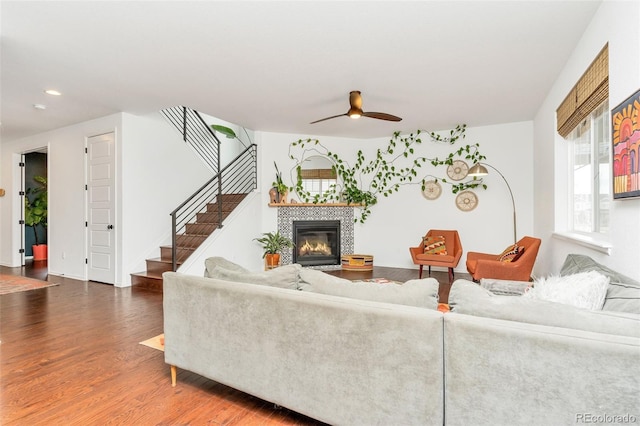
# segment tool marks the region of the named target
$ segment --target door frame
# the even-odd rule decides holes
[[[19,161],[17,165],[20,170],[19,188],[17,192],[18,196],[19,208],[20,245],[19,249],[20,253],[20,265],[24,267],[26,264],[26,224],[24,223],[25,215],[26,180],[26,155],[32,153],[42,153],[46,154],[46,158],[47,182],[49,179],[49,146],[43,146],[38,148],[27,150],[19,153]],[[51,224],[47,219],[47,225],[45,228],[47,235],[47,245],[49,238],[49,227]]]

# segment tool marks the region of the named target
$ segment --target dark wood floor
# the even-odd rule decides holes
[[[0,425],[202,425],[317,425],[321,423],[189,372],[179,370],[177,387],[171,388],[169,369],[164,361],[162,352],[143,346],[139,342],[162,333],[162,297],[161,293],[131,288],[118,288],[108,285],[46,275],[46,263],[22,268],[0,267],[0,273],[22,275],[56,282],[58,286],[0,296]],[[400,281],[417,278],[417,271],[378,267],[371,273],[336,271],[332,274],[351,279],[382,277]],[[433,274],[441,281],[441,294],[449,289],[446,271]]]

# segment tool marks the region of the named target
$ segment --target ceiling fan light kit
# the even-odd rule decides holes
[[[347,113],[332,116],[317,120],[310,123],[313,124],[339,117],[347,116],[353,119],[357,119],[363,116],[376,119],[398,122],[402,120],[402,118],[386,113],[376,112],[364,112],[362,109],[362,99],[360,91],[351,91],[349,97],[350,107]]]

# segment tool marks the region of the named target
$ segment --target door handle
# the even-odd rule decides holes
[[[108,225],[107,228],[109,230],[113,229],[113,225]]]

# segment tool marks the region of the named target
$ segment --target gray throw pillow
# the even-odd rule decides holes
[[[204,277],[211,277],[212,271],[216,268],[220,267],[230,271],[245,272],[250,272],[243,267],[228,260],[222,257],[211,257],[205,260],[205,268]]]
[[[451,312],[490,318],[557,327],[561,327],[607,334],[636,337],[640,337],[640,315],[624,313],[599,311],[591,311],[553,302],[522,297],[504,296],[495,295],[472,282],[464,280],[457,280],[453,284],[449,294],[449,303]]]
[[[602,311],[613,311],[640,314],[640,283],[597,262],[588,256],[576,254],[568,254],[559,274],[563,276],[589,271],[596,271],[610,278],[609,286]]]
[[[270,286],[289,289],[298,289],[300,264],[290,264],[262,272],[250,272],[231,270],[218,266],[212,269],[209,277],[226,281],[239,282],[262,285]]]
[[[617,282],[610,282],[609,285],[602,310],[605,311],[613,311],[640,314],[640,286],[636,285]]]
[[[439,284],[436,279],[430,278],[408,281],[401,285],[393,283],[355,282],[330,275],[317,270],[303,268],[300,273],[301,281],[300,290],[362,300],[399,304],[424,308],[437,309]]]

